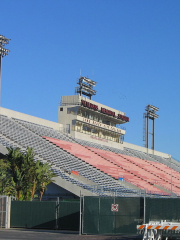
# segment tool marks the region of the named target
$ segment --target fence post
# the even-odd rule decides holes
[[[81,189],[80,191],[80,215],[79,228],[79,235],[82,235],[82,202],[81,193]]]
[[[7,196],[6,199],[6,219],[5,228],[10,228],[10,221],[11,207],[11,197]]]
[[[143,223],[146,224],[146,189],[144,192],[144,216]]]
[[[101,203],[101,199],[99,195],[98,202],[98,234],[100,234],[100,215]]]
[[[59,226],[58,225],[59,211],[59,197],[57,197],[56,206],[56,224],[55,229],[57,230]]]

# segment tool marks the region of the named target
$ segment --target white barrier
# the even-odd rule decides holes
[[[143,240],[162,240],[162,236],[163,230],[170,231],[180,230],[180,223],[174,222],[168,222],[162,220],[159,222],[150,222],[147,224],[137,225],[137,229],[142,233],[143,231]],[[166,240],[168,240],[168,237],[166,237]]]

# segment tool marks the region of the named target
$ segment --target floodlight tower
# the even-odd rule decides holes
[[[2,61],[2,57],[7,56],[10,51],[10,50],[4,48],[5,45],[9,43],[10,39],[8,39],[2,35],[0,35],[0,108],[1,106],[1,77]]]
[[[152,120],[152,142],[151,149],[154,150],[154,120],[158,118],[159,116],[155,113],[160,109],[152,105],[147,105],[145,111],[147,112],[145,113],[144,114],[144,118],[145,122],[144,127],[145,131],[144,135],[145,133],[145,146],[148,150],[148,144],[149,128],[149,119]]]
[[[78,80],[77,84],[79,84],[79,87],[76,87],[76,93],[79,93],[81,97],[82,94],[89,97],[89,99],[91,99],[92,95],[96,95],[96,91],[92,88],[95,87],[97,83],[95,81],[88,79],[90,78],[84,77],[80,77]]]

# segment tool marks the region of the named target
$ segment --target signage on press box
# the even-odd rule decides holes
[[[101,112],[108,115],[115,117],[115,112],[113,112],[110,110],[103,108],[101,108]]]
[[[123,116],[125,115],[118,114],[118,119],[125,120],[123,121],[129,122],[129,117]]]
[[[122,120],[126,122],[129,122],[129,117],[127,117],[123,115],[119,114],[116,116],[115,112],[112,111],[105,108],[102,108],[102,106],[100,112],[107,115],[114,117],[115,117]],[[84,100],[81,100],[81,105],[83,105],[83,106],[94,110],[96,111],[100,110],[98,108],[98,105],[96,105]]]
[[[98,110],[98,106],[96,105],[83,100],[81,102],[84,107],[86,107],[90,108],[94,110]]]

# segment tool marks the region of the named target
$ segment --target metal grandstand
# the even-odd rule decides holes
[[[170,163],[169,159],[145,153],[129,148],[119,149],[105,146],[95,143],[73,138],[73,137],[58,131],[52,128],[15,118],[10,118],[0,114],[0,143],[6,147],[18,147],[23,151],[28,147],[32,147],[36,154],[35,158],[51,164],[54,171],[57,175],[60,182],[60,185],[68,183],[75,187],[74,194],[78,195],[81,190],[84,195],[109,196],[142,196],[146,193],[151,196],[170,197],[172,188],[169,186],[173,186],[173,193],[179,196],[178,182],[180,184],[180,173],[179,175],[180,165],[178,161],[172,160]],[[67,147],[74,147],[79,146],[79,150],[84,148],[84,154],[92,157],[97,156],[97,161],[102,161],[102,164],[107,164],[108,167],[103,169],[92,162],[88,162],[82,157],[78,157],[76,151],[74,152],[66,149],[63,145],[59,147],[48,139],[49,138],[56,139],[66,143]],[[123,175],[126,171],[128,177],[123,179],[125,181],[121,181],[117,178],[122,170]],[[151,167],[160,176],[151,176],[147,169]],[[111,167],[118,171],[115,177],[108,171]],[[71,171],[77,171],[82,178],[71,175]],[[161,173],[167,177],[167,183],[160,179],[162,178]],[[154,180],[147,180],[144,176],[149,174]],[[170,176],[170,168],[173,169],[173,184],[172,181],[172,176]],[[143,175],[143,171],[145,171],[145,175]],[[87,178],[87,181],[82,180]]]

